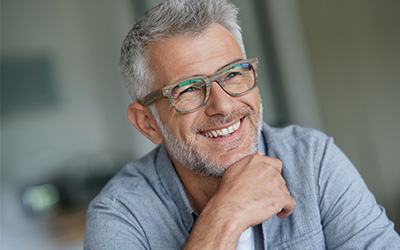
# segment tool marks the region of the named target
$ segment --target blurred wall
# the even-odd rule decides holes
[[[400,183],[398,179],[400,175],[400,100],[399,96],[400,92],[400,1],[382,0],[349,1],[345,0],[327,1],[303,0],[298,2],[302,16],[314,81],[326,133],[334,137],[337,143],[353,162],[380,203],[386,207],[389,217],[396,222],[397,231],[400,231]]]
[[[124,133],[129,133],[131,125],[126,120],[126,110],[130,99],[122,81],[118,68],[118,61],[120,44],[133,22],[132,7],[129,1],[119,1],[119,5],[108,1],[63,1],[41,0],[34,1],[14,0],[4,0],[2,4],[2,45],[1,53],[2,61],[24,61],[39,58],[45,58],[52,64],[51,73],[54,77],[51,84],[54,90],[55,100],[52,105],[38,108],[22,99],[20,105],[24,107],[15,112],[2,115],[2,181],[13,180],[30,180],[40,176],[49,171],[72,170],[75,164],[78,168],[90,165],[98,165],[100,161],[105,161],[104,165],[119,164],[140,154],[140,149],[146,150],[146,143],[142,144],[142,138],[133,140]],[[25,89],[19,89],[19,96],[29,95]],[[137,147],[137,140],[141,141],[141,147]]]
[[[48,216],[37,218],[28,216],[22,208],[22,190],[30,185],[45,183],[59,177],[71,192],[71,198],[81,203],[79,209],[87,203],[88,196],[78,199],[91,184],[83,181],[94,176],[116,171],[127,162],[140,156],[153,147],[151,143],[137,132],[127,120],[126,112],[130,99],[124,85],[118,68],[119,50],[123,39],[135,21],[131,0],[121,0],[117,3],[106,0],[73,0],[69,1],[37,0],[33,1],[19,0],[1,0],[1,61],[3,66],[13,64],[18,74],[27,74],[20,65],[26,65],[26,62],[47,62],[51,65],[45,68],[44,75],[50,75],[44,89],[39,89],[39,93],[29,92],[34,81],[25,76],[21,81],[2,82],[1,146],[1,245],[6,249],[75,249],[73,244],[77,241],[77,249],[81,249],[84,215],[68,212],[68,216],[61,219],[68,225],[55,223],[58,217]],[[39,105],[29,101],[35,93],[36,100],[41,100],[40,91],[45,92],[52,89],[48,105]],[[74,231],[68,241],[57,241],[69,230]],[[18,110],[7,106],[15,99],[19,99]],[[5,102],[3,97],[8,97],[9,102]],[[15,96],[8,96],[11,91]]]

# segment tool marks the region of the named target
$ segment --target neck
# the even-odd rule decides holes
[[[181,164],[177,161],[171,157],[176,169],[179,176],[183,184],[187,191],[187,195],[190,195],[189,199],[191,198],[193,202],[192,206],[195,206],[194,210],[201,212],[208,202],[213,196],[216,192],[220,184],[221,178],[218,178],[201,176],[197,174]]]

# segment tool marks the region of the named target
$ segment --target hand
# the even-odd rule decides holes
[[[223,177],[221,183],[217,192],[210,201],[214,206],[221,206],[227,209],[227,216],[233,216],[239,220],[239,224],[244,230],[250,227],[261,223],[276,214],[281,219],[287,217],[293,212],[295,205],[295,200],[291,197],[284,180],[281,175],[282,166],[282,162],[278,159],[262,155],[260,151],[257,154],[248,156],[237,162],[228,168]]]
[[[217,191],[204,208],[201,213],[188,239],[185,249],[235,249],[238,240],[241,233],[248,228],[261,223],[276,215],[280,218],[284,218],[288,216],[293,212],[295,205],[295,200],[291,197],[284,180],[281,175],[282,162],[275,158],[264,156],[259,151],[257,154],[248,156],[230,166],[223,176]]]

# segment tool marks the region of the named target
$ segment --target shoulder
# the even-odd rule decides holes
[[[97,242],[103,242],[104,246],[115,246],[119,244],[118,242],[125,242],[126,238],[120,238],[128,234],[131,246],[141,246],[140,249],[145,249],[149,243],[148,236],[146,235],[143,223],[143,217],[148,218],[150,216],[146,209],[153,198],[158,196],[158,176],[155,169],[155,159],[159,149],[157,148],[140,159],[129,163],[118,173],[112,178],[95,198],[91,202],[88,207],[85,234],[85,245],[97,244]]]
[[[168,164],[161,162],[163,159],[161,150],[157,147],[155,150],[144,157],[125,166],[117,175],[112,178],[95,199],[90,203],[87,214],[85,241],[89,245],[93,244],[99,241],[103,242],[106,241],[106,246],[113,246],[122,242],[131,248],[136,249],[176,249],[185,241],[183,236],[187,231],[180,214],[187,213],[182,207],[175,203],[179,194],[174,193],[170,194],[165,182],[168,177],[164,172],[160,172],[160,169],[166,168]],[[104,249],[122,249],[119,247],[110,247]]]
[[[309,159],[311,157],[315,160],[322,157],[326,152],[329,145],[333,144],[333,138],[318,130],[311,128],[302,127],[297,125],[292,125],[282,128],[271,127],[264,123],[262,133],[269,152],[269,153],[295,157],[301,157]]]
[[[283,142],[287,142],[303,140],[325,140],[329,137],[326,134],[318,130],[311,128],[304,127],[297,125],[291,125],[281,128],[275,127],[271,127],[265,123],[263,125],[262,132],[265,138],[266,142],[276,142],[278,141]]]
[[[94,198],[89,206],[89,211],[98,208],[95,204],[103,204],[109,207],[113,207],[114,209],[129,210],[134,210],[139,199],[143,202],[149,199],[149,197],[155,196],[160,186],[159,179],[155,166],[155,161],[159,148],[155,148],[152,152],[137,160],[129,163],[113,177],[109,181],[103,188],[99,194]]]

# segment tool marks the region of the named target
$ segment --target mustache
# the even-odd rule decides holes
[[[238,120],[246,116],[251,116],[255,114],[254,110],[250,107],[246,106],[244,107],[233,111],[232,114],[226,117],[211,117],[207,120],[205,124],[198,125],[191,128],[191,133],[195,134],[202,131],[208,130],[215,127],[222,126],[233,121]]]

